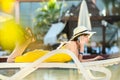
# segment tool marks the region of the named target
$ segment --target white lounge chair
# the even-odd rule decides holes
[[[108,60],[100,61],[89,62],[81,63],[74,54],[74,53],[71,52],[71,51],[63,49],[57,49],[59,50],[54,50],[50,52],[44,56],[32,63],[0,63],[0,68],[20,68],[21,70],[12,76],[10,77],[3,76],[2,75],[2,80],[4,80],[3,78],[7,78],[5,80],[21,80],[32,72],[39,68],[56,68],[54,67],[63,68],[77,68],[83,75],[85,79],[86,80],[110,80],[111,76],[111,71],[103,66],[107,66],[115,63],[116,61],[117,63],[120,62],[120,58],[112,59]],[[43,61],[51,56],[56,54],[57,53],[59,52],[59,53],[63,53],[63,52],[69,55],[70,55],[74,62],[75,63],[42,63]],[[97,77],[93,76],[91,72],[90,71],[90,70],[95,71],[101,72],[105,74],[107,76]]]

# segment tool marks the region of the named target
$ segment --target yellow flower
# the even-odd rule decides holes
[[[3,12],[10,13],[12,12],[14,6],[15,0],[0,0],[0,7]]]

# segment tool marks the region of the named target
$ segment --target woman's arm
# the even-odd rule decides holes
[[[79,54],[78,58],[81,62],[85,62],[94,61],[102,59],[104,59],[104,57],[100,56],[94,57],[96,58],[87,59],[83,59],[83,55],[81,54]]]
[[[78,54],[79,56],[77,45],[75,41],[70,41],[66,44],[66,48],[74,53],[78,59]]]

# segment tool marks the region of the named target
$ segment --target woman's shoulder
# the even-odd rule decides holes
[[[76,41],[70,41],[65,45],[74,45],[72,46],[76,45]]]
[[[70,41],[67,43],[71,43],[76,44],[76,41]]]
[[[70,41],[65,45],[66,49],[68,49],[74,52],[77,48],[77,46],[76,41]]]

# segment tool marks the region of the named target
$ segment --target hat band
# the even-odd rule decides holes
[[[88,31],[89,30],[85,30],[83,31],[78,33],[73,36],[75,36],[81,33]]]

